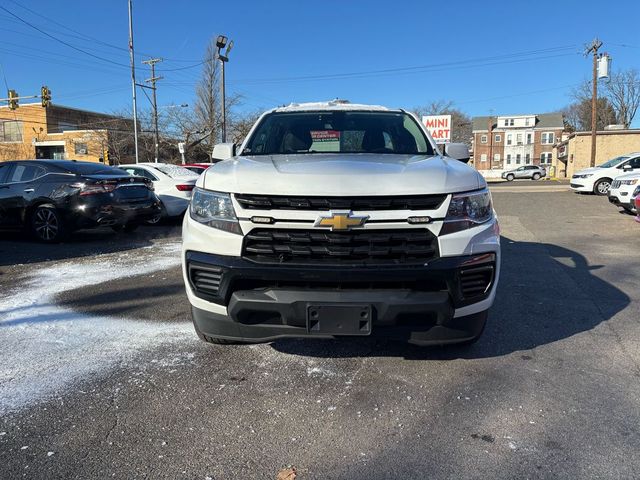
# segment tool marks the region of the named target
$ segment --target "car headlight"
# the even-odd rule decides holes
[[[490,190],[486,189],[478,191],[453,195],[440,235],[445,235],[474,227],[487,222],[492,219],[493,214]]]
[[[190,215],[193,220],[211,227],[233,233],[242,234],[240,226],[235,213],[230,194],[205,190],[200,188],[194,188],[190,206]]]
[[[639,195],[640,195],[640,186],[638,186],[638,188],[637,186],[633,192],[632,196],[635,197]]]
[[[636,179],[632,179],[634,180],[620,180],[620,185],[634,185],[639,181]]]

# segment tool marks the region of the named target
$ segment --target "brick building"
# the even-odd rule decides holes
[[[478,170],[505,169],[513,169],[523,165],[551,165],[553,161],[554,144],[561,139],[564,129],[563,114],[557,113],[474,117],[472,121],[472,148],[473,154],[472,163]]]
[[[133,128],[131,120],[105,114],[56,105],[51,105],[45,108],[40,103],[20,104],[16,110],[12,110],[5,106],[0,106],[0,161],[43,158],[54,159],[67,159],[111,163],[128,163],[133,160],[132,137]]]

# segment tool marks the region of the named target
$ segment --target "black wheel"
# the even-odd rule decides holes
[[[611,184],[611,180],[612,179],[604,178],[597,181],[594,186],[594,193],[601,196],[603,195],[607,195],[609,191]]]
[[[47,243],[56,243],[62,241],[66,236],[67,232],[64,223],[60,214],[53,205],[40,205],[34,210],[31,216],[31,231],[37,240]]]
[[[137,223],[128,223],[124,225],[116,225],[112,226],[112,229],[117,232],[131,233],[135,231],[139,226],[139,224]]]
[[[510,182],[514,180],[515,176],[513,174],[509,174],[506,176],[506,180]]]
[[[153,217],[144,222],[148,225],[157,225],[161,223],[163,219],[165,219],[167,216],[166,210],[163,204],[161,202],[161,209],[160,213],[159,213]]]
[[[536,181],[540,179],[541,177],[542,176],[538,173],[534,173],[532,177],[532,180]]]

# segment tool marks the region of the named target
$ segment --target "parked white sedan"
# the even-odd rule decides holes
[[[635,212],[635,206],[633,194],[640,184],[640,172],[638,173],[632,173],[619,176],[614,179],[611,185],[608,196],[610,202],[625,209],[627,212]]]
[[[607,195],[613,179],[625,173],[636,173],[640,171],[640,152],[635,152],[629,154],[617,157],[595,167],[589,168],[576,172],[571,179],[570,186],[573,191],[580,192],[592,192],[598,195]]]
[[[199,175],[183,167],[176,165],[164,163],[139,163],[134,165],[126,165],[119,167],[132,175],[141,176],[152,179],[155,191],[161,202],[162,212],[158,217],[148,221],[148,223],[157,223],[163,218],[182,216],[188,207],[192,195],[192,191],[199,176]]]

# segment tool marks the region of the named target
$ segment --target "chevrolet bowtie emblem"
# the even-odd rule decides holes
[[[314,225],[315,227],[331,227],[332,231],[340,230],[342,231],[352,229],[350,228],[362,227],[370,216],[354,216],[351,211],[332,212],[329,216],[319,216]]]

